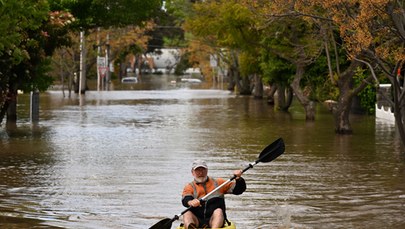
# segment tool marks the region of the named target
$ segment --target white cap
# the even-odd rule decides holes
[[[201,160],[197,159],[199,160],[195,160],[192,165],[192,170],[194,170],[199,167],[204,167],[202,168],[208,169],[208,167],[205,161]]]

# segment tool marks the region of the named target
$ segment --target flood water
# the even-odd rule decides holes
[[[338,136],[334,134],[333,118],[329,112],[320,105],[317,110],[317,121],[306,124],[303,110],[298,104],[291,107],[289,114],[276,111],[264,101],[232,94],[225,90],[211,89],[205,86],[171,85],[168,77],[154,76],[148,81],[134,85],[122,85],[116,83],[114,91],[88,91],[83,97],[73,94],[71,98],[64,98],[61,91],[51,91],[41,94],[40,121],[34,125],[29,122],[29,95],[20,95],[18,104],[19,120],[16,128],[0,127],[0,228],[120,228],[145,229],[165,218],[170,218],[184,210],[180,203],[182,187],[192,179],[190,171],[192,160],[203,157],[209,165],[209,174],[216,177],[230,178],[233,170],[243,168],[255,161],[263,148],[281,136],[286,144],[285,153],[272,162],[258,164],[244,174],[248,187],[247,191],[239,196],[227,196],[228,217],[241,229],[294,228],[405,228],[405,154],[399,150],[394,124],[374,120],[374,116],[351,116],[354,134],[349,136]],[[175,221],[172,228],[176,227],[181,221]]]

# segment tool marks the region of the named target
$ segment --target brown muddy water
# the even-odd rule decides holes
[[[51,91],[41,94],[40,121],[33,125],[29,120],[29,95],[19,96],[19,121],[16,128],[0,127],[0,228],[124,228],[143,229],[148,228],[160,220],[178,214],[184,209],[180,203],[182,187],[191,180],[190,165],[195,158],[204,158],[208,162],[211,176],[229,178],[233,170],[243,168],[255,160],[263,148],[281,136],[285,140],[286,152],[271,163],[260,163],[245,173],[248,189],[242,196],[227,196],[228,217],[236,223],[238,229],[297,228],[405,228],[405,154],[400,151],[394,125],[376,119],[372,116],[351,116],[355,134],[348,136],[338,136],[334,134],[333,117],[323,106],[318,106],[316,122],[305,123],[303,109],[295,103],[288,114],[276,111],[264,101],[235,95],[224,90],[210,89],[203,85],[172,85],[170,77],[155,76],[136,85],[122,85],[116,82],[114,91],[89,91],[83,96],[73,94],[71,98],[63,98],[61,91]],[[175,221],[173,229],[181,222]]]

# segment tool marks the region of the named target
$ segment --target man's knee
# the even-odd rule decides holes
[[[183,222],[186,229],[191,228],[196,228],[198,225],[198,220],[197,218],[192,212],[188,211],[187,212],[183,214]]]
[[[220,208],[219,208],[215,210],[214,209],[213,216],[222,216],[222,218],[224,214],[222,209]]]
[[[219,208],[215,210],[214,211],[211,217],[210,222],[210,226],[213,228],[221,228],[223,226],[224,222],[224,213],[222,209]]]

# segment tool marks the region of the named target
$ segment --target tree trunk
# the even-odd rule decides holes
[[[12,124],[17,122],[17,92],[15,91],[10,91],[8,95],[8,105],[6,122]]]
[[[235,80],[233,69],[231,66],[228,71],[228,75],[229,83],[227,89],[232,92],[235,90],[236,83]]]
[[[356,68],[362,65],[361,63],[355,60],[352,60],[349,66],[339,77],[337,81],[339,90],[339,97],[336,110],[334,110],[335,126],[335,132],[338,134],[352,134],[353,132],[352,128],[350,124],[349,116],[353,98],[356,95],[356,91],[360,91],[360,87],[355,90],[353,88],[352,81]]]
[[[245,95],[249,95],[251,94],[250,90],[249,83],[244,81],[247,80],[248,82],[248,79],[241,80],[239,69],[240,68],[236,65],[232,65],[229,72],[230,74],[230,82],[228,85],[228,90],[231,91],[235,91],[239,94]]]
[[[9,100],[6,98],[3,99],[5,100],[1,100],[2,104],[1,102],[0,117],[0,125],[4,119],[4,118],[6,115],[9,105]],[[7,97],[6,95],[5,97]]]
[[[137,74],[138,80],[141,80],[142,78],[142,68],[143,58],[143,54],[137,54],[136,57],[136,62],[137,66],[136,67],[138,70],[138,76]],[[136,70],[135,70],[135,74],[136,74]]]
[[[259,74],[254,74],[254,79],[253,94],[254,98],[258,99],[262,99],[263,97],[263,85],[261,77]]]
[[[277,88],[277,84],[272,84],[270,87],[270,92],[269,90],[267,102],[270,105],[274,105],[274,101],[275,101],[274,97],[275,91],[276,93],[278,86]]]
[[[315,104],[314,102],[309,100],[308,96],[306,96],[303,92],[300,87],[300,81],[302,78],[304,74],[305,70],[305,66],[302,64],[297,64],[296,68],[296,74],[292,83],[291,82],[291,86],[297,98],[300,103],[304,108],[307,122],[308,121],[314,121],[315,119]]]
[[[278,85],[280,86],[276,86],[277,92],[278,109],[282,111],[283,111],[287,112],[292,103],[293,95],[292,89],[283,85]]]
[[[394,112],[395,120],[397,129],[401,139],[402,147],[405,148],[405,100],[403,96],[400,95],[403,93],[403,87],[401,88],[397,80],[393,79],[395,80],[391,80],[392,82],[393,88]]]
[[[288,107],[286,107],[285,90],[285,86],[281,85],[277,86],[277,97],[278,105],[278,109],[284,111],[288,111]]]
[[[286,107],[287,111],[288,109],[292,104],[292,103],[294,96],[293,90],[289,85],[289,87],[285,89],[286,99],[286,104],[285,102]]]
[[[348,95],[345,94],[347,93],[341,92],[341,96],[339,97],[339,101],[337,105],[337,109],[335,111],[334,109],[335,125],[335,131],[337,134],[341,134],[343,135],[348,134],[352,134],[353,132],[349,119],[350,112],[352,100],[352,96]]]
[[[238,77],[242,80],[240,80],[241,83],[239,85],[239,90],[241,95],[249,95],[253,94],[251,92],[250,81],[248,77]],[[239,71],[238,70],[238,75],[240,75]]]

